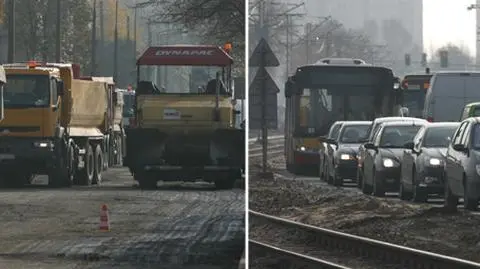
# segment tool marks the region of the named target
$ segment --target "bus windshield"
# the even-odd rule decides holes
[[[409,115],[412,117],[421,117],[423,112],[424,105],[426,93],[429,87],[429,82],[432,75],[410,75],[405,77],[403,84],[403,88],[404,92],[403,97],[403,105],[409,109]]]
[[[351,120],[361,121],[372,120],[377,117],[388,116],[392,115],[394,103],[392,99],[393,85],[393,75],[389,69],[373,67],[343,67],[335,66],[329,67],[321,66],[321,68],[305,68],[297,72],[298,76],[296,80],[300,89],[298,96],[298,107],[296,132],[314,135],[323,135],[327,133],[330,127],[335,121]]]

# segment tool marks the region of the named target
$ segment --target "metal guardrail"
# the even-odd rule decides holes
[[[349,234],[305,224],[249,210],[249,217],[255,217],[292,228],[296,228],[304,230],[311,233],[317,238],[317,242],[322,245],[328,250],[339,250],[357,256],[367,257],[370,259],[379,259],[391,263],[400,264],[407,268],[449,269],[480,269],[480,264],[474,262],[425,251],[402,246],[363,237]]]
[[[295,265],[312,266],[312,268],[327,269],[353,269],[341,265],[329,262],[328,261],[305,255],[287,250],[253,240],[249,240],[249,250],[255,255],[261,252],[271,253],[278,257],[286,258],[295,260]],[[280,258],[279,262],[283,262]],[[301,268],[298,266],[294,268]]]

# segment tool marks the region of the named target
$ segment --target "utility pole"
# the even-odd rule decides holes
[[[307,23],[305,31],[305,36],[306,56],[306,64],[308,64],[310,63],[311,53],[310,49],[311,41],[312,24],[311,23]]]
[[[128,44],[131,40],[130,33],[130,17],[128,14],[126,20],[126,26],[127,38]]]
[[[120,1],[116,0],[115,5],[115,21],[114,40],[114,73],[114,80],[116,83],[117,79],[118,73],[117,67],[118,61],[118,6],[119,2]]]
[[[98,48],[101,56],[100,58],[99,67],[100,73],[103,73],[104,71],[104,66],[105,66],[103,62],[103,56],[105,52],[104,45],[105,47],[105,41],[104,34],[105,36],[104,25],[104,4],[103,0],[100,0],[99,7],[99,20],[100,40]]]
[[[291,15],[286,15],[287,24],[286,33],[286,74],[285,79],[287,80],[289,75],[290,69],[290,62],[291,44],[291,40],[290,42],[291,36],[291,32],[292,24]]]
[[[56,5],[57,16],[56,19],[56,62],[59,63],[61,62],[61,17],[61,0],[57,0]]]
[[[15,59],[15,33],[16,35],[15,26],[15,0],[9,0],[9,14],[8,21],[9,25],[8,30],[8,63],[14,63]]]
[[[136,60],[137,50],[137,9],[135,6],[134,11],[134,18],[133,41],[133,50],[134,60]]]
[[[92,48],[91,47],[92,52],[91,57],[91,76],[95,76],[96,72],[96,52],[97,48],[96,43],[97,43],[96,36],[96,0],[93,0],[93,5],[92,24]]]

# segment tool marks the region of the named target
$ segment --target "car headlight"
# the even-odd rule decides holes
[[[353,160],[354,158],[355,157],[349,154],[341,154],[340,157],[341,160]]]
[[[383,160],[383,166],[387,168],[393,167],[394,165],[394,163],[392,159],[389,159],[387,158]]]
[[[301,151],[306,151],[306,148],[303,146],[302,146],[298,149]]]
[[[442,164],[440,163],[442,163],[440,159],[436,158],[430,158],[429,160],[429,164],[433,166],[437,166]]]

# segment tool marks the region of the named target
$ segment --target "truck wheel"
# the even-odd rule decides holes
[[[217,180],[214,180],[214,182],[216,189],[221,190],[233,189],[235,185],[235,180],[236,182],[237,178],[238,177],[234,176],[234,173],[227,173],[225,174],[221,174],[217,176],[216,177]]]
[[[116,139],[116,146],[117,152],[115,157],[116,163],[116,165],[121,166],[119,167],[123,166],[123,153],[122,140],[121,136],[117,136]]]
[[[60,152],[57,152],[56,161],[55,167],[48,174],[48,185],[51,187],[69,187],[73,184],[73,179],[71,175],[69,167],[70,163],[70,156],[73,151],[69,143],[67,147],[65,143],[61,143],[60,148],[61,146]]]
[[[2,173],[1,178],[2,187],[11,188],[19,188],[24,186],[27,182],[28,178],[27,179],[27,174],[25,174],[18,172],[8,172],[6,173]]]
[[[94,175],[94,170],[95,163],[93,150],[91,145],[89,143],[86,147],[86,149],[84,161],[84,168],[80,171],[78,171],[78,175],[77,176],[79,185],[83,185],[88,186],[92,184]]]
[[[155,190],[157,187],[157,179],[149,175],[142,171],[143,172],[135,172],[134,174],[134,178],[139,184],[140,189],[145,190]]]
[[[102,180],[103,162],[103,153],[100,145],[97,145],[95,149],[94,158],[94,173],[93,177],[92,184],[101,184]]]
[[[233,189],[235,184],[235,179],[230,178],[226,178],[222,180],[218,180],[214,182],[216,189],[221,190],[226,190]]]

